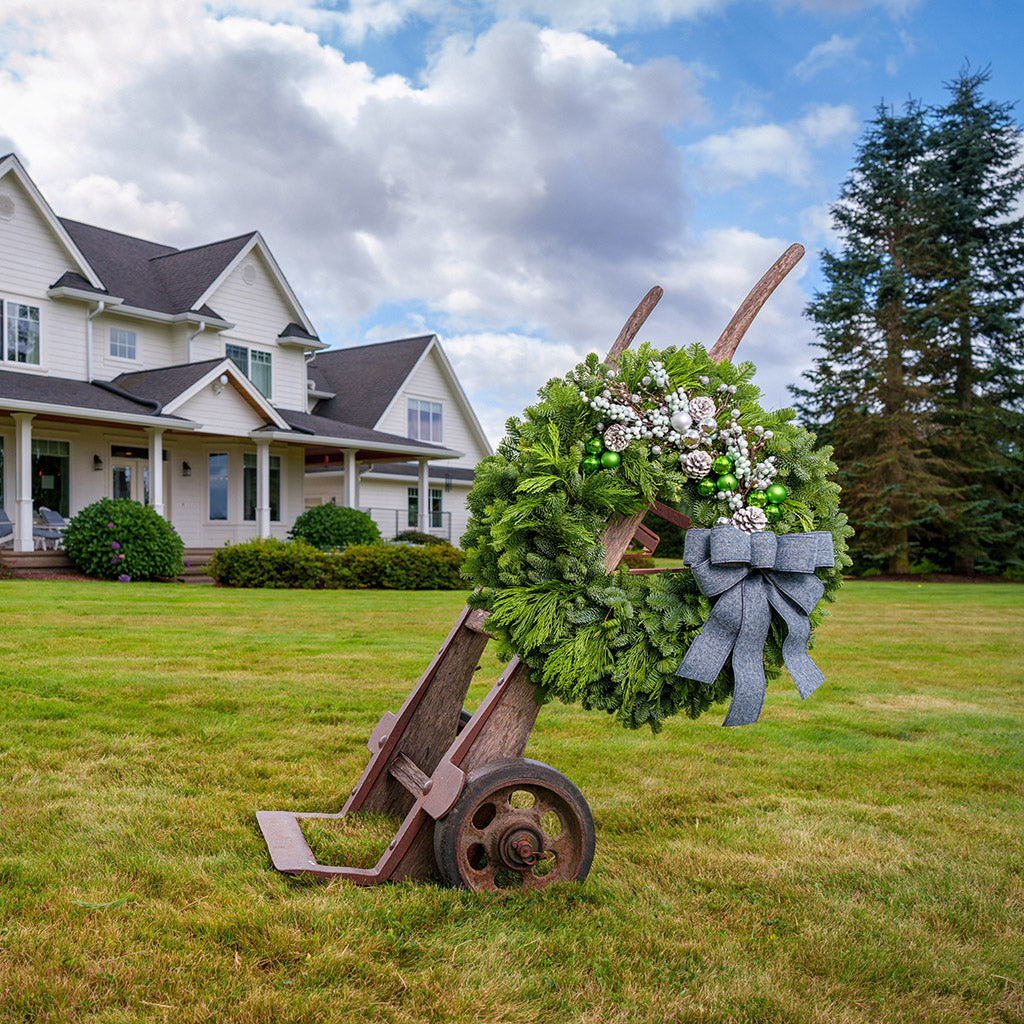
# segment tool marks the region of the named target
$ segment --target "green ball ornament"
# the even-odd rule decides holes
[[[604,447],[603,440],[599,437],[594,437],[587,441],[585,447],[587,452],[593,455],[600,455]]]
[[[712,466],[712,472],[717,475],[726,475],[731,473],[733,469],[733,463],[732,459],[725,455],[721,455],[714,459]]]
[[[782,510],[778,504],[768,504],[764,509],[768,522],[771,523],[777,522],[782,516]]]
[[[595,454],[591,454],[584,458],[580,466],[581,470],[584,475],[589,475],[601,469],[601,459]]]
[[[752,491],[747,498],[747,505],[753,507],[764,508],[770,503],[767,494],[763,491]]]
[[[717,489],[720,491],[727,491],[731,492],[736,490],[738,486],[738,481],[736,477],[730,473],[726,473],[717,477]]]
[[[715,481],[710,478],[705,478],[700,480],[697,486],[698,493],[704,497],[709,497],[713,495],[717,492],[717,487]]]
[[[779,505],[786,500],[788,493],[787,489],[782,484],[773,484],[766,489],[766,495],[769,501],[774,504]]]
[[[611,470],[618,468],[621,462],[621,457],[619,453],[612,451],[604,451],[600,457],[600,463],[603,468]]]

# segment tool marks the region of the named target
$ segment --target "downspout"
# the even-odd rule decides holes
[[[93,329],[93,320],[104,311],[106,304],[104,300],[99,300],[96,309],[87,315],[87,370],[86,379],[92,381],[94,377]]]
[[[199,323],[198,330],[189,335],[187,342],[187,362],[189,363],[193,362],[193,353],[192,344],[195,338],[205,330],[206,322],[202,320]]]

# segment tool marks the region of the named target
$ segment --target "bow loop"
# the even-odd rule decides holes
[[[773,608],[786,624],[787,634],[783,644],[783,659],[802,697],[808,696],[825,678],[806,652],[811,629],[807,617],[824,593],[824,585],[814,574],[814,569],[834,566],[833,539],[827,530],[778,536],[767,531],[748,534],[730,525],[687,531],[683,561],[690,566],[700,592],[717,600],[701,633],[697,636],[675,674],[711,685],[732,653],[735,683],[733,699],[724,725],[750,724],[758,719],[765,694],[763,654]]]

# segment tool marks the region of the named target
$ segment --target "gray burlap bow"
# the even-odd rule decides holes
[[[766,691],[763,657],[773,607],[786,624],[787,632],[782,648],[784,661],[803,699],[810,695],[825,679],[806,650],[811,631],[808,616],[822,596],[825,585],[813,574],[816,568],[834,566],[833,537],[827,530],[779,536],[769,532],[746,533],[730,525],[708,529],[690,529],[685,538],[684,557],[702,594],[716,600],[701,633],[696,637],[675,674],[712,685],[731,652],[735,683],[733,697],[724,726],[750,724],[758,720]]]

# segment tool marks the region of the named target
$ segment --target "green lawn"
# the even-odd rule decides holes
[[[772,687],[759,725],[721,730],[725,708],[696,722],[674,719],[660,736],[626,733],[607,718],[558,705],[543,708],[528,753],[569,774],[590,802],[599,829],[595,865],[586,883],[525,896],[485,897],[425,883],[363,888],[305,882],[274,873],[252,812],[259,809],[337,810],[366,763],[365,738],[383,711],[397,707],[434,652],[466,597],[462,593],[251,592],[161,585],[6,581],[0,587],[6,613],[0,644],[0,1022],[11,1022],[562,1022],[1023,1022],[1024,1004],[1024,586],[854,582],[846,587],[813,652],[828,681],[804,704],[789,684]],[[478,700],[499,669],[489,657],[470,698]]]

